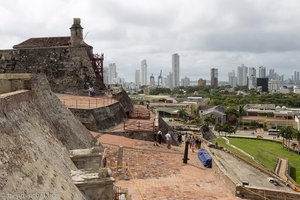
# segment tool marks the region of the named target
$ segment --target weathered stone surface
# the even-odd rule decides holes
[[[67,149],[88,148],[92,147],[96,143],[84,126],[75,118],[69,110],[65,108],[59,100],[50,90],[46,77],[34,77],[31,81],[31,90],[24,90],[0,95],[0,182],[1,192],[0,199],[9,199],[11,195],[25,195],[26,199],[30,199],[28,195],[41,194],[53,195],[53,199],[79,199],[85,199],[81,193],[72,182],[70,174],[70,170],[76,170],[75,166],[69,157],[69,153]]]

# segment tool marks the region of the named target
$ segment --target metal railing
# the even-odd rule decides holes
[[[125,121],[124,124],[124,130],[129,131],[154,131],[155,129],[154,121],[143,121],[145,122],[137,121]]]
[[[126,189],[124,189],[118,186],[113,186],[114,196],[114,200],[128,200],[128,190]]]

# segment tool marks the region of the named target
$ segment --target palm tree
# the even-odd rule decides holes
[[[187,112],[185,108],[180,108],[177,112],[179,116],[179,117],[184,118],[186,115],[187,117]]]
[[[289,150],[289,145],[290,141],[293,137],[294,135],[295,129],[291,127],[281,127],[279,132],[278,135],[278,136],[282,136],[286,141],[285,147],[286,146]],[[283,147],[284,145],[284,140],[283,142]]]

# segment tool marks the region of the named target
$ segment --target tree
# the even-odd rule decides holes
[[[180,118],[184,118],[188,115],[186,109],[184,108],[180,108],[177,112]]]
[[[293,137],[294,135],[295,129],[291,127],[281,127],[279,132],[278,135],[279,136],[283,137],[284,138],[283,140],[283,146],[285,145],[289,150],[289,145],[290,141]],[[286,144],[284,144],[284,140],[285,138]]]

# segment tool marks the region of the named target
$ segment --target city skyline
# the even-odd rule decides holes
[[[81,17],[83,29],[83,37],[86,42],[94,47],[95,52],[104,53],[104,66],[108,67],[109,63],[116,63],[120,77],[125,77],[129,81],[134,81],[135,70],[140,64],[140,60],[147,59],[148,73],[157,76],[162,70],[165,77],[172,68],[172,62],[169,58],[172,53],[177,52],[180,56],[181,77],[187,76],[196,81],[200,76],[209,79],[211,67],[219,68],[219,80],[223,81],[227,80],[227,73],[242,63],[249,67],[265,66],[270,69],[274,69],[280,74],[285,74],[285,78],[290,78],[297,69],[300,62],[300,37],[298,33],[300,29],[300,2],[296,0],[282,1],[277,0],[253,1],[243,0],[239,1],[231,0],[226,1],[220,0],[189,1],[175,0],[158,1],[134,0],[123,1],[119,0],[109,1],[95,1],[91,0],[83,1],[73,0],[44,2],[32,0],[33,7],[24,1],[11,0],[2,2],[0,9],[0,16],[4,19],[0,23],[2,28],[0,32],[1,41],[0,49],[7,49],[31,37],[68,36],[70,31],[65,28],[69,26],[74,17]],[[59,8],[69,7],[67,11]]]

